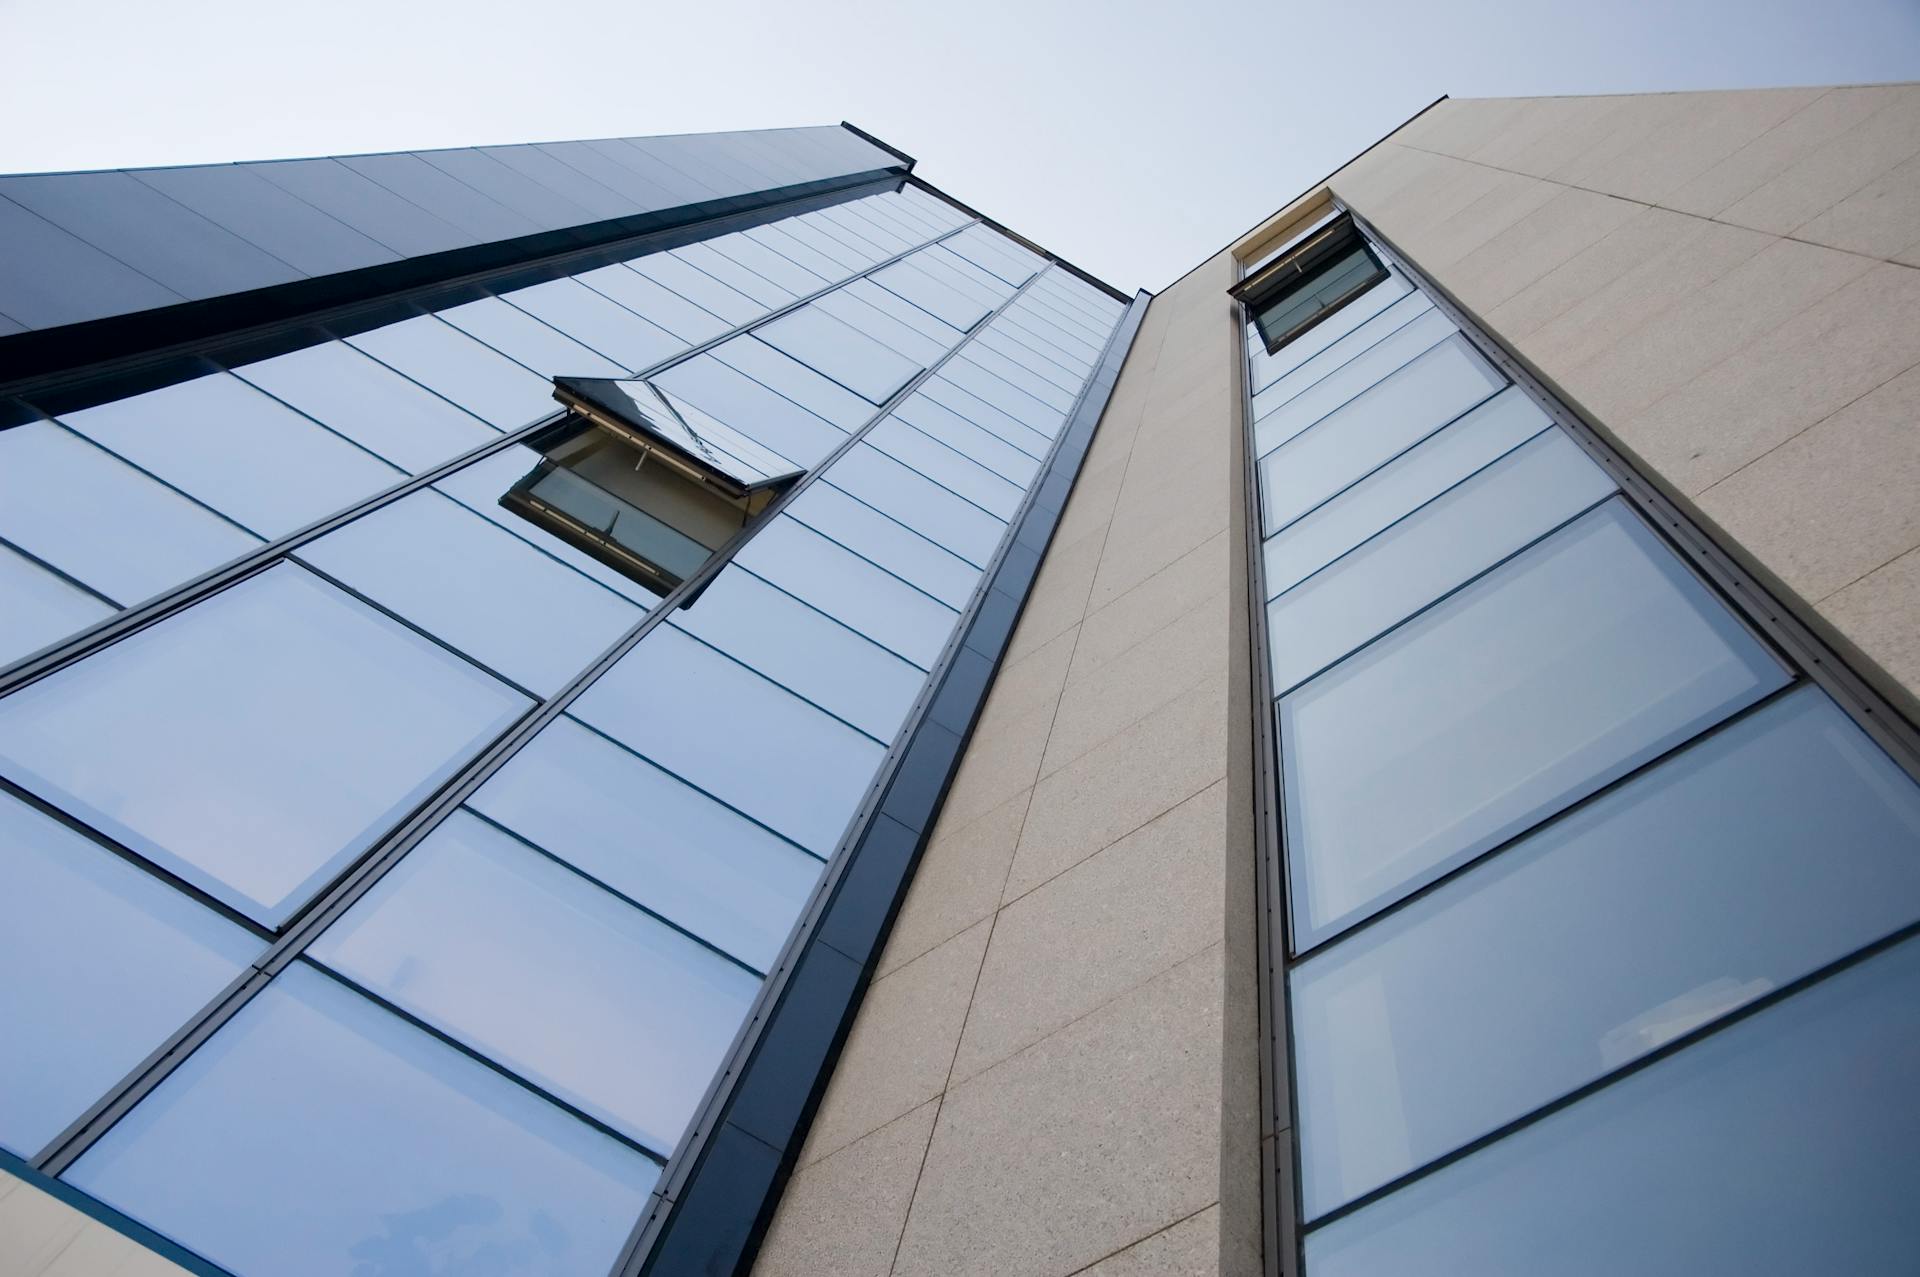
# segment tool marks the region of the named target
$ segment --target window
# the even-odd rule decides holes
[[[662,595],[698,571],[713,553],[752,521],[798,474],[789,464],[720,422],[676,402],[646,382],[559,377],[555,395],[574,411],[530,442],[542,458],[499,499],[502,506]]]
[[[1349,219],[1343,217],[1311,236],[1303,244],[1242,282],[1232,294],[1246,305],[1270,354],[1386,279],[1389,273]]]

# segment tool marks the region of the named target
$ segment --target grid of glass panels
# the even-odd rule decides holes
[[[900,734],[1124,308],[933,197],[911,190],[859,200],[391,324],[0,434],[0,552],[18,654],[346,509],[363,511],[0,700],[0,946],[19,970],[80,935],[84,952],[5,1002],[30,1049],[7,1053],[0,1145],[29,1160],[59,1152],[64,1132],[228,987],[251,976],[260,989],[122,1117],[58,1158],[65,1180],[240,1274],[446,1268],[603,1272],[640,1213],[890,746]],[[518,437],[553,414],[553,375],[648,375],[683,415],[713,418],[809,476],[795,500],[762,523],[711,582],[667,616],[655,595],[502,508],[500,498],[538,458]],[[253,965],[453,780],[485,777],[262,985]],[[480,760],[531,714],[546,722],[497,766]],[[581,692],[580,676],[617,644],[627,650]],[[367,501],[430,471],[434,482]]]
[[[1882,1207],[1920,1187],[1920,1154],[1889,1118],[1913,1107],[1886,1087],[1920,1059],[1918,941],[1871,953],[1920,920],[1920,787],[1826,696],[1773,652],[1649,526],[1584,451],[1395,268],[1383,283],[1272,354],[1249,324],[1247,352],[1292,952],[1288,977],[1308,1272],[1505,1272],[1901,1270],[1918,1239],[1910,1213]],[[1860,1071],[1864,1051],[1900,1064]]]

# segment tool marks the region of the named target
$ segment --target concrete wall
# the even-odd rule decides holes
[[[1333,177],[1331,186],[1635,456],[1667,489],[1742,550],[1750,568],[1797,603],[1802,616],[1873,667],[1861,670],[1911,710],[1920,679],[1920,85],[1606,97],[1444,101]]]
[[[0,1171],[0,1273],[8,1277],[185,1277],[186,1270],[14,1176]]]
[[[1259,1260],[1249,851],[1242,821],[1229,822],[1228,768],[1229,696],[1230,522],[1236,385],[1227,257],[1218,257],[1152,302],[760,1257],[756,1274],[1034,1275],[1253,1272]]]

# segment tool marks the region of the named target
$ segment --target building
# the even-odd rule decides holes
[[[1920,86],[1440,102],[1158,295],[1127,297],[914,178],[911,159],[848,127],[0,179],[1,568],[0,769],[8,1049],[0,1070],[0,1256],[21,1273],[1271,1273],[1906,1272],[1917,1241],[1920,1047],[1920,645]]]

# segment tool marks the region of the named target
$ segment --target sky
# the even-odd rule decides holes
[[[789,0],[627,0],[0,0],[0,45],[11,52],[0,90],[0,173],[186,163],[850,121],[919,158],[919,175],[1122,290],[1163,287],[1437,98],[1856,83],[1920,79],[1920,0],[1268,0]]]

